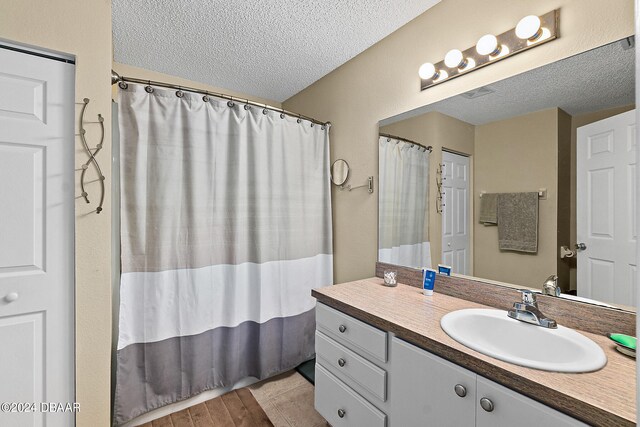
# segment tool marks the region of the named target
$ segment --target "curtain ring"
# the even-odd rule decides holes
[[[227,102],[228,107],[232,107],[236,104],[233,102],[233,98],[231,95],[231,100]]]
[[[205,95],[202,98],[203,101],[205,102],[209,102],[209,100],[208,91],[205,91]]]
[[[177,93],[175,93],[178,98],[182,98],[184,96],[184,92],[180,90],[182,89],[178,86],[178,90],[175,92]]]
[[[267,115],[268,113],[267,105],[265,103],[264,107],[263,111],[262,109],[263,115]]]
[[[280,118],[283,119],[285,118],[285,114],[283,112],[280,114]]]
[[[153,88],[151,85],[150,79],[149,81],[148,79],[148,84],[145,88],[145,91],[148,93],[153,93],[154,89]]]
[[[245,110],[250,110],[251,106],[249,104],[245,104],[244,107]]]
[[[126,82],[122,81],[121,80],[118,84],[118,85],[121,89],[126,90],[128,88],[128,84]]]
[[[300,113],[297,120],[298,125],[299,124],[302,122]]]

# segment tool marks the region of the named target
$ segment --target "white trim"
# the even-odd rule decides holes
[[[44,55],[52,57],[61,59],[65,61],[76,61],[76,56],[71,54],[53,50],[35,46],[23,43],[19,43],[6,39],[0,37],[0,45],[2,45],[17,49],[24,51],[29,51],[40,55]]]

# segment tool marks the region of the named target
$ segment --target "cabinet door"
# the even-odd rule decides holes
[[[585,426],[587,425],[560,412],[482,377],[478,376],[477,381],[477,404],[476,427],[498,427],[507,426],[530,427],[551,426],[556,427]],[[493,410],[487,412],[480,404],[480,400],[484,398],[489,399],[493,406]]]
[[[475,426],[476,379],[476,374],[469,371],[408,343],[394,337],[392,342],[390,388],[389,397],[392,403],[391,423],[395,426],[409,427],[413,426],[462,427]],[[457,394],[455,388],[457,384],[465,388],[466,394],[462,397]],[[459,386],[458,392],[463,393]]]

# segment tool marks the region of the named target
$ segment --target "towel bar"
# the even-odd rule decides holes
[[[546,188],[542,188],[538,190],[538,196],[540,199],[545,200],[547,199],[547,190]],[[488,192],[486,191],[481,191],[479,195],[480,198],[482,198],[483,194],[485,194]]]

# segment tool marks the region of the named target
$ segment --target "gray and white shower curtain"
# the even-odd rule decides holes
[[[277,113],[212,97],[206,103],[200,95],[186,93],[179,98],[173,90],[156,89],[148,94],[142,86],[130,84],[126,90],[119,90],[119,114],[121,146],[121,229],[122,265],[114,424],[121,424],[152,409],[193,396],[205,390],[229,386],[248,376],[263,378],[285,371],[314,356],[315,317],[311,289],[332,284],[332,236],[328,128]]]
[[[419,268],[431,266],[431,259],[428,227],[429,217],[428,213],[429,153],[426,149],[397,139],[379,136],[379,243],[378,260],[382,262]]]

